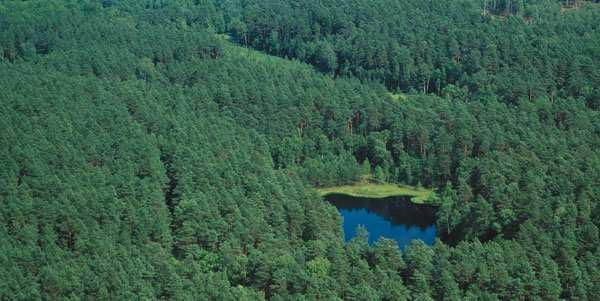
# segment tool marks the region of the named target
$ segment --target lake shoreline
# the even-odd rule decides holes
[[[342,194],[331,193],[324,196],[324,200],[335,206],[342,217],[342,223],[345,242],[351,241],[357,235],[359,227],[363,227],[368,233],[368,243],[373,244],[382,237],[395,240],[402,250],[414,240],[421,240],[428,245],[432,245],[438,235],[436,221],[436,213],[439,207],[429,204],[416,204],[408,200],[410,196],[390,197],[379,199],[360,197],[355,197]]]
[[[316,189],[323,198],[328,195],[335,194],[345,195],[353,197],[373,199],[373,200],[394,197],[410,197],[410,201],[415,204],[439,205],[435,192],[429,189],[404,185],[385,183],[366,183],[363,182],[355,184],[321,188]]]

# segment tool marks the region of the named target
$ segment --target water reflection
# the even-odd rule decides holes
[[[353,197],[339,194],[331,194],[325,197],[327,201],[337,207],[343,218],[343,225],[346,242],[355,236],[356,229],[358,225],[362,225],[370,232],[369,243],[372,243],[382,236],[396,240],[402,249],[414,239],[420,239],[429,244],[433,243],[437,234],[435,223],[435,215],[436,207],[429,205],[417,205],[412,203],[408,197],[393,197],[377,199]]]

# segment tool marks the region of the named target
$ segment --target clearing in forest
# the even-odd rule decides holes
[[[355,197],[376,198],[382,198],[398,196],[410,196],[413,203],[421,204],[428,203],[436,203],[437,199],[434,191],[429,189],[405,185],[401,185],[389,183],[372,183],[364,181],[350,185],[346,185],[316,189],[323,196],[331,194],[343,194]]]

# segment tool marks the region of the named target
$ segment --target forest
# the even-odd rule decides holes
[[[299,0],[56,0],[38,1],[0,0],[0,300],[600,300],[600,5],[597,0]],[[443,235],[431,246],[417,240],[402,251],[392,239],[382,238],[370,245],[364,228],[349,243],[344,242],[341,218],[336,208],[324,201],[316,189],[353,183],[369,174],[381,181],[430,188],[438,194],[437,226]]]

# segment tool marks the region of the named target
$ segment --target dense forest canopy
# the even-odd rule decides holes
[[[597,108],[599,69],[600,14],[596,4],[583,5],[578,10],[561,13],[559,1],[534,0],[530,1],[501,0],[495,1],[424,1],[390,0],[381,1],[361,0],[353,1],[326,0],[318,1],[242,1],[243,10],[229,8],[231,21],[229,30],[238,42],[277,55],[296,58],[314,65],[321,71],[341,76],[351,76],[383,82],[390,90],[407,92],[413,90],[465,99],[467,93],[476,98],[498,98],[505,101],[516,102],[524,98],[530,100],[541,97],[553,100],[559,97],[577,97],[586,99],[590,106]],[[488,11],[502,12],[511,7],[511,13],[503,15],[493,14]]]
[[[0,1],[0,235],[0,300],[128,300],[132,299],[199,300],[600,300],[600,8],[595,1],[515,0],[409,1],[400,0],[308,1],[77,0],[24,1]],[[402,252],[394,241],[383,238],[369,246],[365,230],[345,245],[339,215],[313,188],[352,183],[369,173],[386,182],[425,186],[436,190],[440,199],[437,226],[450,240],[429,246],[417,240]]]

